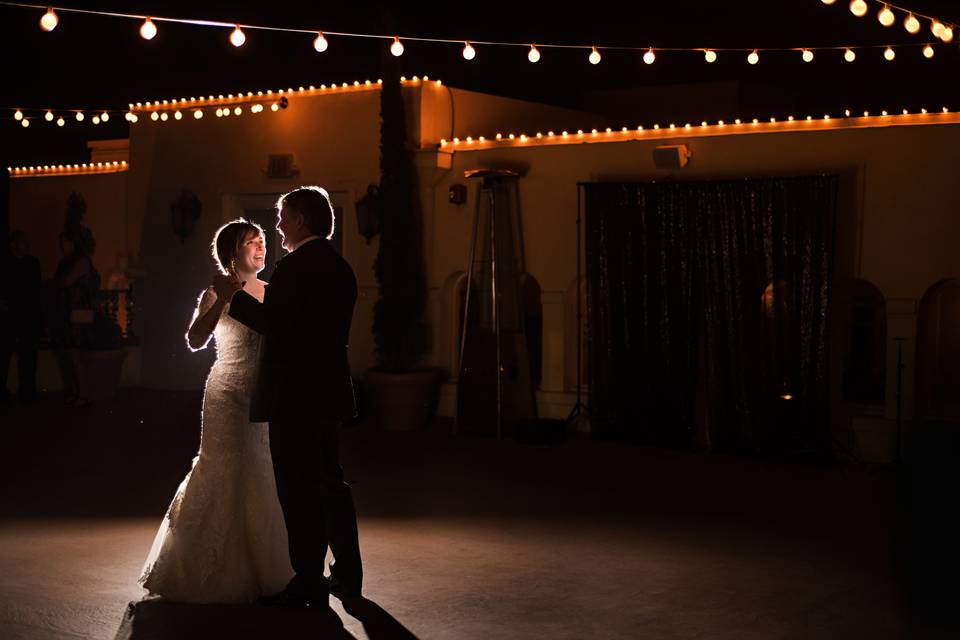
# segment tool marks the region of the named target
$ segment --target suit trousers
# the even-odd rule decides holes
[[[362,583],[362,565],[359,548],[356,513],[349,485],[345,481],[339,461],[338,447],[340,420],[311,419],[272,420],[269,425],[270,446],[279,500],[285,517],[291,563],[296,574],[287,590],[310,597],[324,596],[328,590],[324,575],[324,565],[328,545],[334,558],[329,570],[345,588],[360,590]]]

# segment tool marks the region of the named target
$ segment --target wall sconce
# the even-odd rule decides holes
[[[368,246],[373,237],[379,234],[380,228],[379,203],[379,193],[377,185],[369,185],[366,193],[355,205],[359,233],[366,239]]]
[[[465,185],[457,183],[459,184],[453,184],[449,189],[448,197],[451,204],[458,205],[462,205],[466,203],[467,199],[467,189]]]
[[[171,204],[171,222],[174,233],[183,241],[192,234],[196,222],[201,215],[202,203],[193,192],[187,189],[183,189],[179,197],[175,202]]]

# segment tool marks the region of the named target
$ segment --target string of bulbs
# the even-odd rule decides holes
[[[157,22],[230,29],[229,42],[235,47],[242,47],[247,41],[246,31],[268,31],[312,35],[314,50],[319,53],[327,51],[330,45],[327,36],[388,40],[390,52],[397,57],[402,56],[405,50],[404,41],[463,45],[461,52],[467,62],[476,58],[478,46],[521,47],[527,49],[528,62],[537,63],[541,58],[541,49],[566,49],[588,51],[588,61],[594,65],[599,64],[603,58],[601,51],[644,52],[642,58],[645,64],[654,64],[658,52],[678,52],[702,54],[707,63],[716,63],[719,53],[745,53],[747,62],[752,65],[759,64],[761,52],[799,52],[804,62],[812,62],[816,51],[841,51],[847,63],[856,60],[856,50],[882,49],[885,60],[892,61],[896,55],[893,47],[885,45],[751,48],[696,47],[643,47],[483,41],[442,38],[405,37],[376,34],[322,31],[312,29],[286,28],[205,20],[153,16],[1,1],[0,6],[5,6],[45,11],[39,21],[41,28],[49,33],[59,26],[58,12],[84,14],[142,21],[139,32],[143,39],[149,41],[156,37],[158,30]],[[908,32],[914,34],[920,31],[919,17],[930,21],[933,35],[948,44],[954,37],[955,25],[888,3],[876,1],[883,5],[878,15],[881,25],[890,26],[896,21],[895,9],[906,14],[904,25]],[[867,0],[851,0],[850,11],[861,17],[868,12]],[[924,57],[932,58],[935,52],[932,43],[922,43],[915,45],[898,45],[898,47],[921,46]],[[836,4],[836,0],[821,0],[826,5]]]
[[[921,19],[929,21],[931,33],[945,43],[951,43],[954,39],[957,25],[945,22],[935,17],[916,12],[906,8],[881,0],[870,0],[881,6],[877,14],[877,19],[883,27],[893,27],[897,21],[896,10],[904,14],[903,27],[910,34],[918,34],[922,28]],[[855,17],[865,17],[869,12],[869,6],[866,0],[849,0],[849,10]],[[824,5],[835,5],[837,0],[820,0]]]

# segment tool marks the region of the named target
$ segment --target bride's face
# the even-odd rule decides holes
[[[237,258],[237,270],[249,273],[258,273],[264,269],[265,265],[265,243],[263,237],[255,231],[249,232],[240,248]]]

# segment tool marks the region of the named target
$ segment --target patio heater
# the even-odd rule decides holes
[[[520,277],[524,270],[523,247],[519,210],[518,173],[513,170],[483,170],[465,171],[465,177],[478,183],[473,232],[464,298],[461,310],[461,332],[456,414],[453,428],[455,434],[493,435],[501,439],[518,421],[536,418],[536,406],[525,333]]]

